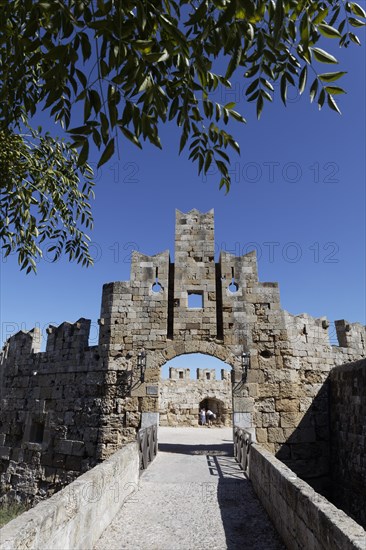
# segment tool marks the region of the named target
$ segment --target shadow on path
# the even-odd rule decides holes
[[[213,456],[207,456],[207,464],[211,475],[218,478],[216,497],[219,504],[222,521],[225,533],[227,550],[276,550],[285,549],[268,516],[255,494],[250,481],[233,457]]]
[[[158,443],[158,449],[160,452],[175,453],[179,454],[196,455],[216,455],[233,456],[233,443],[217,444],[210,445],[206,444],[200,445],[183,444],[169,443]]]
[[[214,515],[214,510],[219,506],[226,542],[226,550],[281,550],[285,549],[266,512],[255,494],[250,481],[233,457],[233,443],[226,440],[221,444],[191,444],[159,443],[159,452],[172,453],[186,455],[206,455],[206,462],[210,481],[202,482],[202,503],[208,518]]]

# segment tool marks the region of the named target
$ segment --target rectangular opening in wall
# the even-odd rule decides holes
[[[191,309],[203,309],[203,292],[201,291],[188,291],[188,308]]]
[[[167,327],[167,338],[173,339],[174,327],[174,307],[179,307],[179,304],[175,305],[174,294],[174,264],[170,262],[169,267],[169,271],[168,294],[168,304]]]
[[[183,371],[179,371],[179,378],[182,379],[183,379]]]
[[[222,292],[222,280],[221,265],[218,263],[216,263],[215,266],[216,291],[216,313],[217,335],[217,339],[223,340],[223,315]]]
[[[206,375],[206,379],[209,380],[210,380],[210,373],[207,372]]]
[[[37,443],[41,443],[43,442],[44,432],[44,422],[34,421],[32,421],[30,432],[30,442]]]

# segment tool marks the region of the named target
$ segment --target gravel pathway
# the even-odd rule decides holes
[[[285,549],[260,502],[255,495],[250,482],[245,477],[232,456],[232,430],[228,428],[161,428],[159,430],[159,453],[146,472],[142,474],[138,490],[124,505],[111,524],[98,541],[94,550],[272,550],[281,550]]]

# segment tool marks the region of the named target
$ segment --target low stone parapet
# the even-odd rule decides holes
[[[23,549],[32,550],[49,549],[56,550],[80,550],[91,549],[102,533],[109,525],[126,500],[133,498],[138,488],[139,468],[138,443],[130,443],[118,451],[105,461],[84,474],[59,492],[13,520],[0,530],[0,550],[7,550]]]
[[[284,542],[289,550],[309,549],[324,550],[333,550],[337,549],[348,550],[366,550],[366,531],[342,511],[337,508],[326,499],[317,493],[305,482],[301,480],[286,466],[258,444],[252,444],[250,452],[249,475],[254,489]]]

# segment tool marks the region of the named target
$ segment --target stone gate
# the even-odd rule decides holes
[[[116,451],[125,443],[134,439],[138,428],[157,422],[159,411],[159,388],[161,367],[169,360],[182,354],[201,353],[220,359],[232,367],[233,420],[235,424],[250,429],[257,441],[282,460],[301,476],[314,484],[329,474],[329,399],[327,381],[329,372],[334,366],[361,359],[365,354],[365,326],[341,320],[335,322],[339,346],[330,346],[328,330],[329,322],[325,317],[316,319],[305,314],[294,316],[281,309],[278,283],[259,283],[255,251],[239,257],[223,251],[216,263],[214,253],[214,213],[187,212],[176,211],[175,259],[173,264],[168,251],[152,256],[133,253],[130,281],[104,284],[102,298],[99,343],[91,348],[88,344],[90,321],[83,319],[48,329],[46,352],[40,352],[40,335],[38,331],[20,332],[7,341],[1,358],[2,405],[0,435],[1,481],[3,494],[34,500],[47,496]]]
[[[232,426],[232,387],[230,373],[227,369],[221,369],[220,378],[216,376],[216,369],[196,368],[196,378],[191,378],[191,368],[169,367],[169,378],[160,380],[159,389],[159,425],[175,427],[190,426],[197,427],[200,423],[200,409],[211,410],[215,415],[214,426]]]

